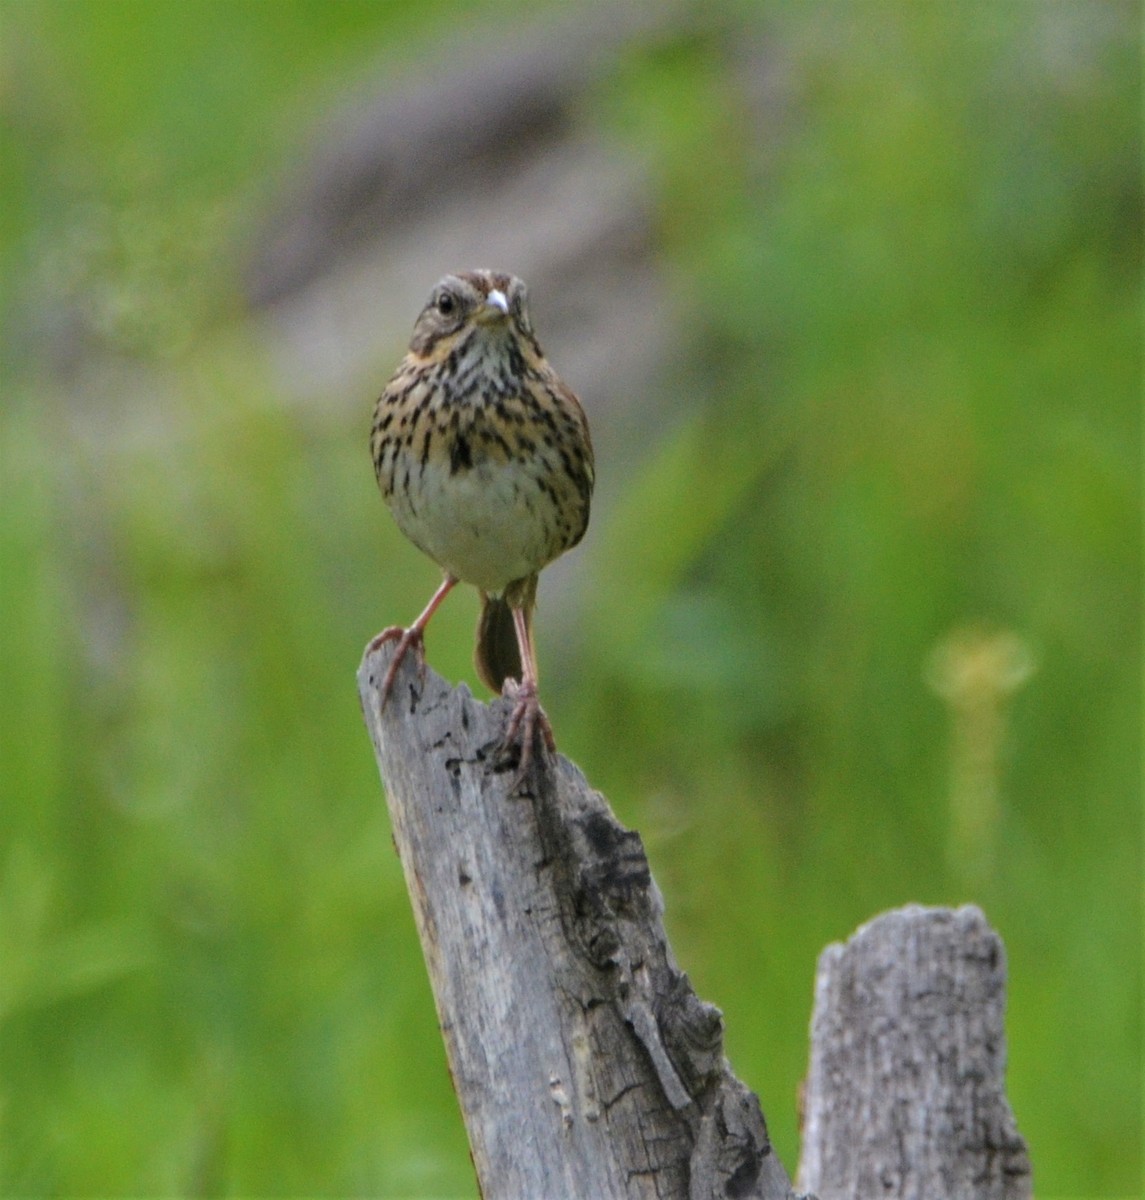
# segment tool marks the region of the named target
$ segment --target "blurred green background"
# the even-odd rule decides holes
[[[629,435],[597,443],[604,502],[576,559],[576,604],[566,637],[539,635],[546,702],[562,746],[646,840],[677,954],[703,996],[724,1008],[732,1066],[758,1092],[787,1169],[798,1161],[797,1106],[817,953],[878,911],[907,902],[980,904],[1007,944],[1009,1095],[1031,1151],[1039,1197],[1139,1195],[1141,1179],[1141,9],[1137,3],[722,3],[682,12],[672,36],[633,37],[586,90],[578,120],[644,162],[652,183],[656,252],[676,320],[675,402]],[[514,28],[519,6],[436,3],[4,3],[1,8],[3,367],[0,550],[0,1193],[7,1195],[473,1196],[476,1191],[353,679],[363,645],[381,625],[412,618],[435,585],[435,570],[398,536],[376,494],[364,440],[373,399],[403,347],[381,338],[369,373],[330,406],[286,404],[241,290],[244,238],[341,89],[389,64],[413,68],[468,21]],[[451,599],[431,629],[430,661],[450,678],[469,680],[474,601]],[[757,42],[775,66],[761,85],[780,116],[761,138],[735,55]],[[435,275],[398,301],[411,322]]]

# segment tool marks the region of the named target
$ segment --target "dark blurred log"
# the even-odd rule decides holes
[[[406,660],[384,712],[379,712],[378,687],[392,652],[388,646],[366,656],[359,671],[360,696],[386,787],[396,847],[404,869],[478,1180],[485,1200],[630,1197],[791,1199],[790,1180],[771,1148],[757,1097],[734,1076],[724,1055],[722,1014],[699,999],[675,961],[662,925],[662,903],[638,835],[623,828],[574,766],[563,758],[535,774],[530,795],[512,795],[513,772],[494,765],[508,702],[484,705],[427,671],[423,688],[411,660]]]
[[[493,205],[506,181],[526,171],[584,124],[579,108],[592,85],[610,70],[625,46],[639,45],[645,53],[663,40],[684,35],[696,24],[695,15],[681,4],[622,2],[547,14],[538,20],[477,26],[468,21],[415,63],[399,67],[384,61],[330,112],[314,139],[313,152],[293,170],[274,209],[257,233],[246,273],[248,295],[255,305],[275,304],[372,240],[418,238],[418,228],[442,223],[444,214],[456,207],[481,210],[486,228],[515,221],[515,215]],[[554,233],[561,229],[561,214],[552,215]],[[565,223],[580,215],[569,211]]]
[[[1003,944],[978,908],[932,909],[910,906],[881,915],[859,929],[845,945],[830,945],[821,955],[817,972],[810,1069],[804,1096],[804,1132],[798,1184],[825,1200],[859,1197],[929,1200],[946,1197],[982,1200],[1027,1200],[1032,1194],[1030,1161],[1004,1092],[1005,1042],[1003,1026],[1006,970]]]

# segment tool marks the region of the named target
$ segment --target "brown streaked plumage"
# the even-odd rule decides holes
[[[480,270],[444,276],[417,319],[409,350],[376,405],[370,446],[379,487],[402,532],[442,568],[446,578],[411,628],[386,628],[371,645],[397,640],[397,650],[382,685],[382,704],[386,702],[402,658],[410,648],[423,655],[423,629],[456,582],[471,583],[481,592],[482,609],[477,632],[476,666],[483,681],[496,693],[509,686],[517,699],[504,736],[507,745],[521,738],[520,776],[528,771],[537,732],[552,750],[552,730],[538,700],[532,622],[538,571],[580,541],[587,527],[593,482],[593,454],[586,417],[578,401],[547,363],[528,318],[525,284],[513,275]]]

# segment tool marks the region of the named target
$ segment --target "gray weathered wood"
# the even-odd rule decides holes
[[[910,906],[881,915],[859,929],[845,945],[830,945],[820,956],[816,981],[810,1068],[804,1094],[803,1152],[797,1183],[825,1200],[876,1197],[897,1200],[939,1200],[946,1197],[980,1200],[1027,1200],[1032,1195],[1030,1162],[1004,1091],[1005,1045],[1003,1025],[1006,971],[1003,944],[977,908],[968,905],[955,911]]]
[[[427,671],[423,683],[412,661],[402,667],[391,703],[380,713],[377,690],[392,651],[388,646],[365,656],[359,674],[360,698],[375,747],[480,1187],[486,1199],[747,1197],[793,1200],[789,1179],[771,1149],[758,1099],[733,1075],[724,1055],[720,1012],[698,999],[674,959],[662,926],[662,906],[638,835],[622,828],[576,768],[563,758],[531,779],[527,794],[512,795],[513,773],[496,755],[509,704],[484,705]],[[799,1186],[825,1200],[852,1198],[1029,1200],[1031,1164],[1003,1090],[1005,957],[1002,944],[977,908],[931,909],[914,906],[882,915],[821,955],[817,976]]]
[[[486,706],[427,671],[422,684],[410,655],[382,712],[377,689],[393,650],[385,646],[366,655],[359,672],[360,695],[388,796],[392,825],[429,971],[449,1062],[484,1200],[753,1197],[762,1200],[792,1200],[789,1178],[772,1150],[758,1099],[733,1075],[723,1052],[722,1014],[698,998],[674,959],[662,925],[662,905],[638,834],[623,828],[574,766],[563,758],[530,781],[531,795],[510,795],[514,772],[498,768],[496,752],[508,705],[503,699]]]

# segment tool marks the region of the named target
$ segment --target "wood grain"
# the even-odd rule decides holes
[[[873,1196],[907,1200],[968,1197],[977,1200],[1028,1200],[1032,1193],[1030,1161],[1004,1091],[1005,1050],[1004,1019],[1006,967],[1003,945],[979,909],[969,905],[956,910],[910,906],[881,915],[859,929],[845,945],[831,945],[821,954],[817,972],[810,1069],[804,1096],[804,1133],[799,1185],[826,1200]]]

